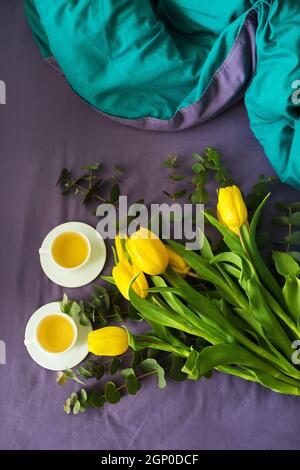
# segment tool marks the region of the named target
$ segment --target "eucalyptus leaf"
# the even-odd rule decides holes
[[[121,398],[120,392],[118,391],[116,386],[114,382],[110,381],[108,381],[105,386],[105,390],[104,394],[105,394],[105,401],[111,404],[115,404],[119,402]]]
[[[120,188],[118,184],[117,183],[113,185],[110,192],[110,201],[111,203],[115,203],[118,199],[120,195]]]
[[[130,368],[126,368],[128,369],[124,369],[121,371],[121,375],[125,378],[125,382],[126,388],[129,394],[134,395],[137,393],[140,388],[140,384],[136,376],[134,369]]]
[[[74,405],[73,408],[73,414],[76,415],[79,413],[81,406],[81,404],[79,400],[77,400]]]
[[[110,365],[109,371],[110,375],[115,375],[118,370],[120,369],[121,365],[121,361],[118,357],[114,357]]]
[[[300,231],[295,231],[285,237],[285,241],[289,243],[290,244],[299,246],[300,244]]]
[[[160,364],[153,358],[149,358],[147,359],[146,359],[140,363],[140,368],[147,373],[152,372],[156,372],[157,374],[158,380],[158,384],[159,388],[165,388],[166,386],[165,374],[164,370]]]
[[[77,369],[77,371],[78,375],[79,375],[86,378],[92,378],[94,375],[92,371],[87,368],[83,366],[79,366]]]
[[[100,408],[104,405],[105,401],[102,395],[99,391],[93,390],[90,395],[90,399],[89,399],[91,406],[93,406],[95,408]]]

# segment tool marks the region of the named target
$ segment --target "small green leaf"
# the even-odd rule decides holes
[[[100,166],[101,168],[101,163],[98,162],[98,163],[87,165],[82,166],[82,169],[88,171],[95,171],[99,170]]]
[[[300,245],[300,231],[296,231],[285,237],[285,241],[291,244],[296,245]]]
[[[199,162],[202,163],[205,161],[205,158],[198,153],[192,153],[193,158]]]
[[[221,163],[221,157],[219,151],[214,148],[210,147],[207,147],[205,150],[206,155],[209,162],[213,162],[213,163],[217,168],[220,167]]]
[[[108,381],[105,386],[105,390],[104,395],[105,393],[105,401],[111,404],[115,404],[119,402],[121,398],[121,396],[114,382],[110,381]]]
[[[206,172],[204,165],[201,163],[196,163],[192,165],[192,171],[195,173]]]
[[[184,189],[179,191],[178,191],[172,194],[172,199],[179,199],[185,196],[186,194],[186,190]]]
[[[92,371],[87,368],[83,366],[79,366],[77,370],[78,375],[82,376],[86,378],[92,378],[94,375]]]
[[[72,379],[76,376],[75,375],[72,369],[66,369],[65,372],[66,377]]]
[[[140,388],[140,384],[137,378],[133,369],[132,368],[128,368],[121,371],[121,375],[126,378],[125,382],[126,388],[129,394],[134,395],[137,393]]]
[[[294,202],[292,203],[291,203],[287,206],[293,211],[300,211],[300,202]]]
[[[186,176],[181,174],[171,174],[173,175],[169,175],[168,178],[169,179],[172,181],[173,181],[177,182],[182,181],[186,179]]]
[[[202,187],[197,187],[193,192],[190,198],[192,204],[204,204],[208,202],[209,200],[209,195],[206,189]]]
[[[114,357],[111,363],[109,370],[110,375],[115,375],[118,370],[119,370],[121,366],[121,362],[119,358],[118,357]]]
[[[292,225],[296,226],[300,226],[300,212],[294,212],[294,213],[290,215],[289,219],[289,223]]]
[[[103,376],[105,372],[104,366],[100,364],[98,364],[95,368],[95,378],[98,380],[100,380]]]
[[[277,210],[281,212],[289,212],[289,205],[285,203],[279,201],[274,204],[276,205],[274,205]]]
[[[164,161],[163,159],[162,165],[163,167],[168,168],[175,168],[180,166],[180,161],[177,155],[170,154]]]
[[[276,225],[288,225],[289,223],[289,217],[287,216],[277,216],[272,219],[272,223]]]
[[[93,390],[91,393],[89,400],[92,407],[93,406],[95,408],[101,408],[104,404],[105,402],[103,396],[99,391]]]
[[[81,307],[77,302],[73,301],[70,307],[69,314],[72,318],[76,318],[77,316],[81,311]]]
[[[87,393],[85,389],[81,389],[80,393],[81,397],[81,403],[85,403],[86,402],[88,397],[87,398]]]
[[[105,311],[108,311],[110,307],[110,298],[108,294],[108,292],[106,288],[102,286],[99,286],[95,285],[94,287],[94,291],[101,301],[101,305],[102,305]]]
[[[207,183],[208,179],[208,175],[206,171],[202,171],[204,172],[199,172],[199,173],[193,176],[192,180],[192,184],[197,185],[195,186],[204,185]]]
[[[164,388],[166,387],[165,374],[164,370],[156,360],[152,358],[148,358],[141,362],[140,365],[141,369],[146,372],[156,372],[158,377],[158,384],[159,388]]]
[[[60,175],[58,180],[56,184],[56,186],[61,185],[59,184],[64,185],[68,179],[69,180],[71,178],[71,174],[69,170],[67,168],[63,168]]]
[[[70,398],[71,407],[72,405],[73,407],[78,400],[78,396],[77,393],[73,392],[72,391]]]
[[[111,203],[115,203],[118,199],[120,195],[120,188],[118,183],[115,183],[112,187],[110,193],[110,201]]]

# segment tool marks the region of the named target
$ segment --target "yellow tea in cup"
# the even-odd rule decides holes
[[[55,262],[59,265],[64,268],[75,268],[79,266],[85,262],[89,255],[89,246],[87,241],[84,236],[77,232],[73,232],[64,232],[56,237],[52,244],[51,251],[52,256]]]
[[[74,341],[76,334],[74,326],[72,325],[72,321],[68,319],[62,315],[56,314],[52,314],[54,315],[49,315],[42,319],[39,324],[37,329],[36,336],[38,342],[43,349],[49,352],[54,353],[61,353],[65,351],[71,347]]]

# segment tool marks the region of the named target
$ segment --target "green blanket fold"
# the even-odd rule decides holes
[[[300,0],[271,1],[229,0],[222,2],[214,0],[25,0],[25,12],[43,57],[55,59],[74,91],[96,109],[127,124],[149,129],[166,130],[176,130],[198,124],[218,114],[244,95],[252,130],[262,145],[273,167],[282,180],[300,189],[300,169],[298,159],[299,100],[295,99],[300,72],[299,54],[300,48]]]

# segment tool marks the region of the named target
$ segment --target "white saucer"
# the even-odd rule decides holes
[[[62,371],[68,368],[72,368],[74,367],[84,360],[88,353],[88,343],[87,338],[92,329],[91,323],[89,326],[81,326],[78,319],[76,322],[78,329],[78,337],[74,346],[67,352],[59,354],[53,354],[45,352],[39,348],[37,344],[30,344],[26,346],[28,352],[32,359],[41,366],[49,370]],[[61,313],[60,304],[59,302],[52,302],[41,307],[32,315],[27,324],[25,332],[25,340],[30,340],[33,338],[36,326],[39,321],[46,316],[52,313]]]
[[[86,264],[77,270],[72,270],[68,271],[58,267],[48,254],[40,254],[40,260],[42,268],[44,272],[50,280],[59,285],[64,287],[73,288],[80,287],[90,283],[99,275],[103,268],[106,258],[106,248],[102,237],[92,226],[79,222],[67,222],[56,227],[47,234],[40,248],[48,248],[50,245],[53,239],[63,232],[68,231],[77,230],[83,233],[89,239],[91,246],[91,253],[90,258]]]

